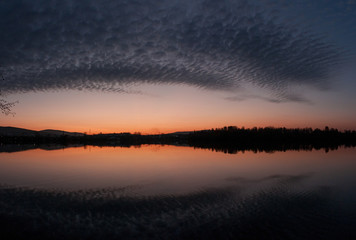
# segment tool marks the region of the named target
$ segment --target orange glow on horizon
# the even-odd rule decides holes
[[[104,133],[139,132],[143,134],[156,134],[200,130],[233,126],[249,128],[274,126],[272,127],[302,128],[309,127],[322,129],[327,126],[341,130],[356,130],[356,112],[339,106],[341,103],[330,102],[326,99],[315,99],[315,104],[307,104],[291,102],[281,103],[273,103],[256,99],[248,99],[240,102],[226,100],[226,95],[231,93],[203,90],[181,85],[164,86],[140,85],[136,90],[141,90],[146,94],[120,94],[108,92],[89,92],[72,90],[56,92],[47,92],[15,94],[8,97],[9,101],[20,101],[13,109],[15,116],[5,116],[0,118],[0,126],[9,126],[35,130],[51,129],[92,134]]]
[[[133,134],[138,133],[144,135],[167,134],[177,132],[190,132],[194,131],[207,130],[226,127],[229,126],[235,126],[239,128],[247,128],[247,129],[256,127],[258,128],[273,127],[277,128],[281,127],[292,128],[310,128],[317,129],[315,128],[323,129],[327,126],[330,128],[335,128],[340,131],[349,130],[355,130],[347,127],[343,128],[338,128],[331,125],[313,126],[308,125],[302,126],[297,124],[293,125],[287,124],[289,125],[246,125],[230,124],[215,126],[197,127],[199,126],[193,127],[187,127],[165,128],[167,129],[159,128],[148,129],[142,128],[144,129],[134,128],[128,128],[120,130],[117,128],[113,128],[111,129],[105,128],[105,132],[99,129],[95,130],[90,129],[86,130],[82,128],[73,128],[62,126],[64,127],[54,127],[42,128],[38,126],[31,126],[23,124],[25,125],[8,126],[11,127],[16,127],[21,128],[38,131],[49,129],[64,131],[69,132],[73,132],[84,133],[88,135],[102,134],[121,133],[129,133]]]

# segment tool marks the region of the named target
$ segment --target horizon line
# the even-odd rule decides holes
[[[186,133],[203,131],[216,130],[221,130],[225,128],[232,128],[249,130],[258,129],[269,129],[267,128],[281,129],[285,128],[286,129],[299,129],[326,130],[327,128],[330,130],[336,130],[340,132],[352,131],[356,131],[356,129],[340,129],[332,127],[330,127],[327,125],[322,128],[314,127],[282,127],[268,126],[258,127],[256,126],[252,127],[248,127],[232,125],[225,125],[227,126],[219,127],[207,128],[203,129],[185,130],[174,131],[154,133],[143,133],[140,131],[132,131],[134,132],[126,131],[118,131],[106,132],[96,131],[92,133],[89,131],[91,133],[89,133],[85,131],[70,131],[59,129],[49,128],[38,130],[31,129],[27,128],[10,126],[0,126],[0,128],[14,128],[19,129],[39,132],[44,131],[58,131],[72,133],[77,133],[89,135],[110,134],[131,134],[136,135],[134,134],[141,135],[161,135],[165,134]]]

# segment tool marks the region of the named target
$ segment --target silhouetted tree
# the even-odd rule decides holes
[[[12,107],[18,102],[9,102],[2,98],[0,98],[0,109],[1,113],[6,115],[13,114],[15,114],[11,111],[12,109]],[[1,80],[3,81],[5,80],[2,74],[1,76]],[[0,97],[2,96],[2,92],[0,88]]]

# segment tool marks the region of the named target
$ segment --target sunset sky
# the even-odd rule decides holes
[[[15,116],[0,115],[0,126],[12,126],[37,130],[56,129],[93,133],[104,132],[126,132],[161,133],[196,130],[234,125],[241,127],[320,127],[328,126],[342,129],[356,129],[356,0],[299,0],[293,1],[271,0],[188,0],[121,0],[113,1],[95,0],[87,1],[63,0],[59,1],[12,0],[0,2],[0,72],[4,78],[0,83],[2,99],[18,102],[13,109]]]

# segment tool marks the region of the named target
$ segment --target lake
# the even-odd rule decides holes
[[[303,239],[312,237],[313,239],[350,238],[355,236],[356,209],[354,205],[356,198],[356,148],[340,147],[334,151],[316,150],[309,151],[241,152],[233,154],[183,146],[161,145],[143,145],[134,147],[113,147],[81,146],[49,150],[39,149],[0,153],[0,181],[1,185],[0,198],[0,219],[6,228],[7,233],[20,239],[30,234],[45,238],[61,239],[75,236],[82,239],[121,238],[133,239],[137,238],[144,239],[160,238],[165,239],[233,239],[237,237],[248,239],[270,238],[277,239]],[[17,229],[22,224],[27,226],[22,232]]]

